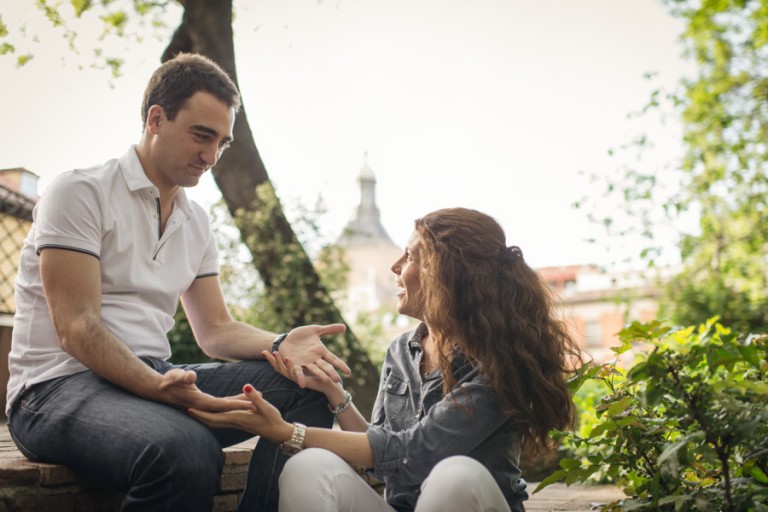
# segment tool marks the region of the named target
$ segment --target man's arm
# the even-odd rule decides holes
[[[225,302],[218,277],[214,275],[195,279],[188,289],[183,293],[181,299],[186,315],[199,346],[209,357],[228,360],[250,360],[260,358],[262,350],[270,350],[277,334],[257,328],[248,324],[233,319]]]
[[[92,255],[72,250],[45,248],[40,252],[40,272],[45,295],[51,317],[62,349],[98,375],[118,386],[144,398],[183,407],[189,407],[193,404],[207,410],[224,410],[244,407],[240,401],[219,399],[200,392],[194,384],[197,375],[193,372],[174,370],[162,375],[147,366],[101,323],[101,277],[99,260]]]
[[[233,319],[225,303],[218,276],[207,276],[196,279],[182,296],[182,303],[198,344],[211,357],[233,360],[263,359],[262,352],[271,350],[276,334]],[[345,326],[341,324],[332,324],[327,326],[313,325],[294,328],[280,345],[279,352],[283,357],[289,359],[296,372],[296,380],[302,388],[305,384],[303,370],[326,382],[330,380],[340,381],[336,369],[348,375],[351,371],[343,361],[327,350],[319,337],[344,332]]]

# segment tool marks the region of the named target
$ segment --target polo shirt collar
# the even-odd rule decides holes
[[[146,175],[136,152],[136,145],[132,145],[126,153],[119,159],[119,165],[128,188],[132,192],[150,189],[158,190]],[[180,188],[174,199],[174,205],[188,214],[192,214],[190,204],[184,189]]]

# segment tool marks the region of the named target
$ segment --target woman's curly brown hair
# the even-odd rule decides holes
[[[582,357],[563,321],[558,318],[554,296],[536,271],[527,265],[519,248],[507,246],[503,229],[493,218],[474,209],[452,208],[434,211],[415,221],[415,228],[420,236],[419,256],[425,304],[424,319],[438,346],[440,368],[446,393],[455,387],[456,382],[450,370],[454,354],[458,351],[478,366],[497,396],[503,410],[519,428],[523,449],[529,452],[549,444],[551,430],[573,428],[577,414],[567,386],[567,376]]]

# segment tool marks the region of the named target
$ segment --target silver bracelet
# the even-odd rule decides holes
[[[349,408],[352,403],[352,398],[351,394],[347,391],[345,391],[345,396],[343,401],[339,406],[334,407],[328,402],[328,409],[332,414],[336,415],[344,411]]]

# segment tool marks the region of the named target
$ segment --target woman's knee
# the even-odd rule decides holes
[[[317,485],[327,480],[339,470],[344,470],[350,467],[339,456],[327,450],[319,448],[307,448],[289,458],[280,476],[279,482],[280,490],[299,487],[304,489],[309,485]]]
[[[443,460],[435,466],[421,486],[421,494],[415,511],[424,511],[441,510],[452,511],[456,510],[467,511],[509,510],[502,493],[488,469],[474,459],[464,456],[454,456]]]
[[[486,468],[476,460],[466,456],[453,456],[440,461],[430,472],[429,478],[434,478],[449,485],[455,482],[459,488],[471,485],[477,481],[485,481],[490,474]]]

